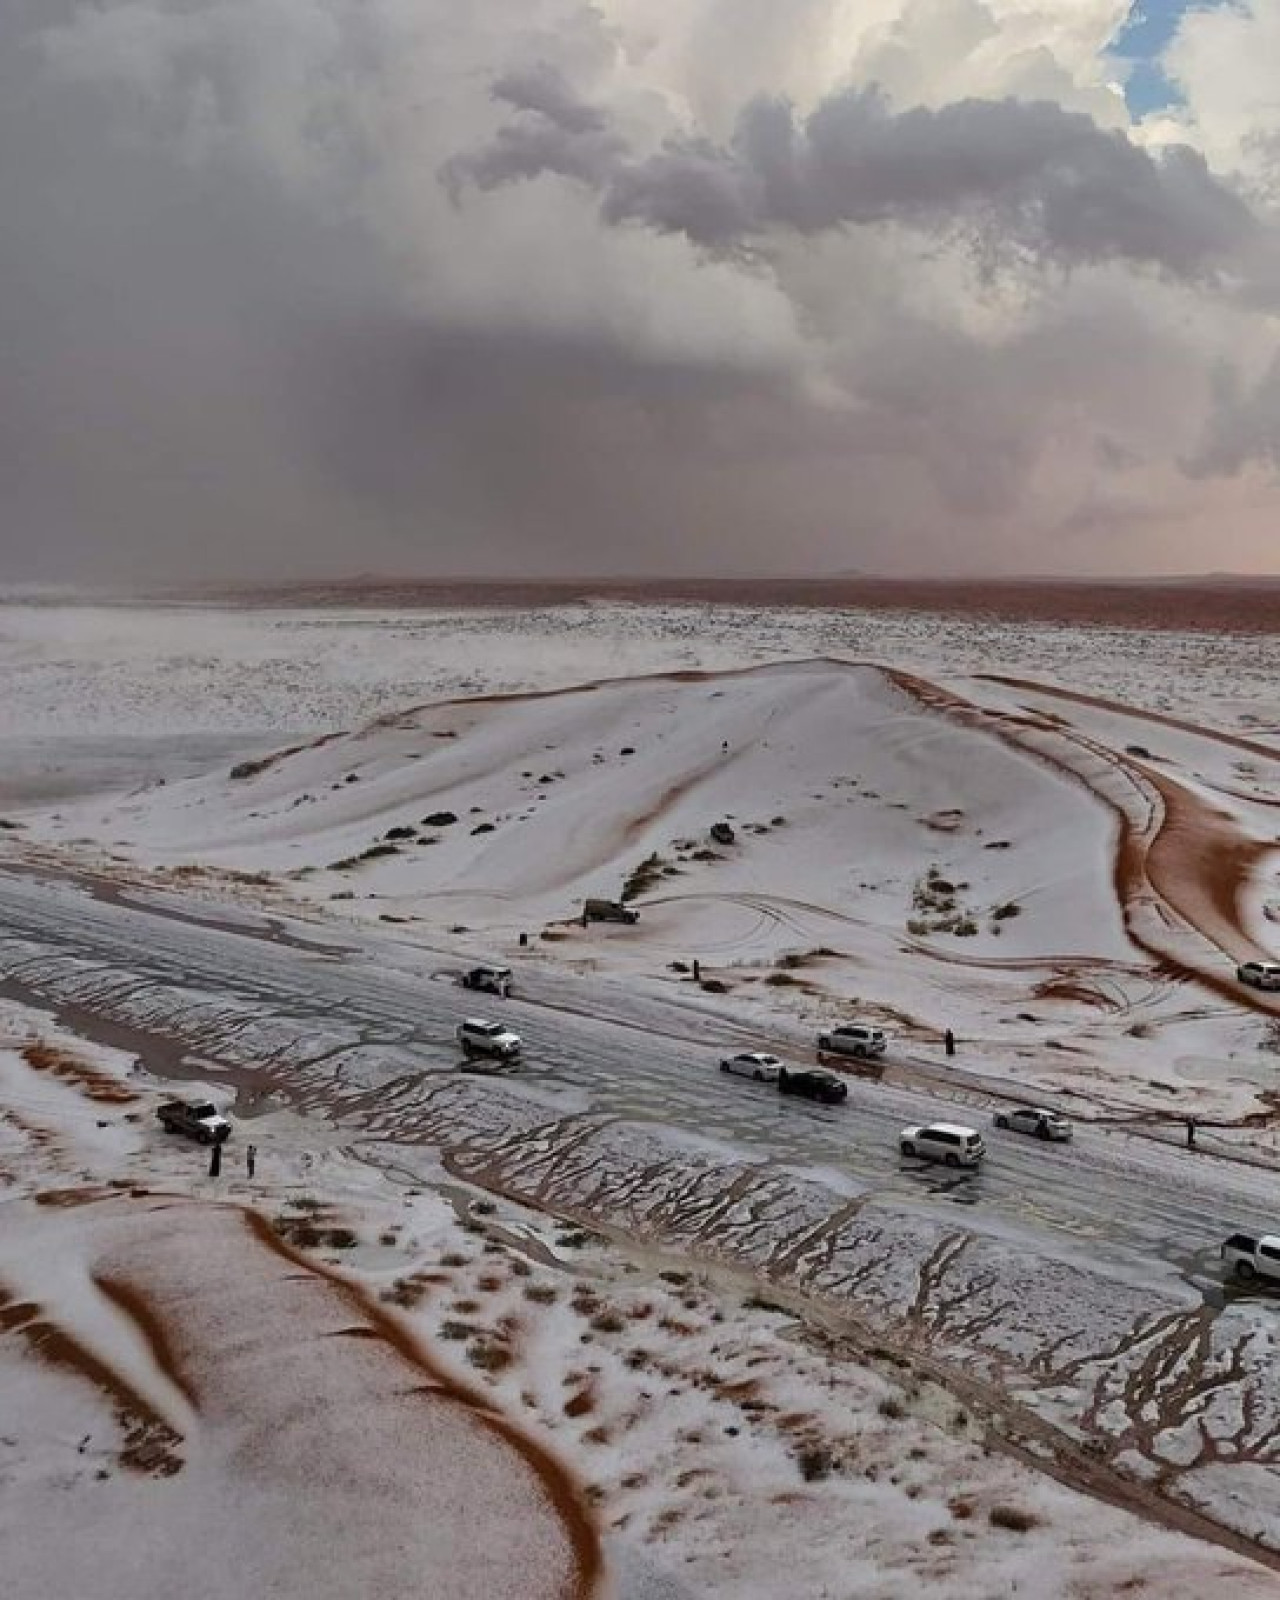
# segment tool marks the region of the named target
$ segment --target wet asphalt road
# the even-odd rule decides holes
[[[566,1107],[655,1122],[729,1143],[763,1161],[835,1172],[899,1203],[943,1213],[962,1208],[967,1226],[1043,1239],[1043,1247],[1131,1271],[1166,1264],[1212,1299],[1220,1297],[1217,1245],[1234,1228],[1276,1223],[1271,1174],[1105,1129],[1082,1128],[1069,1146],[1050,1146],[990,1127],[990,1109],[955,1105],[930,1094],[850,1076],[849,1100],[837,1108],[812,1104],[716,1070],[719,1056],[760,1043],[750,1031],[710,1019],[694,1005],[611,980],[572,977],[534,967],[518,973],[520,996],[503,1002],[459,989],[448,954],[424,952],[421,974],[398,970],[371,935],[341,933],[344,943],[323,954],[312,927],[289,931],[248,918],[243,932],[207,906],[131,904],[117,893],[99,897],[71,884],[0,871],[0,981],[16,979],[34,1000],[49,996],[69,961],[92,973],[102,1012],[111,1015],[112,997],[166,983],[233,1000],[302,1040],[337,1025],[356,1031],[365,1048],[396,1047],[401,1073],[406,1049],[425,1071],[455,1071],[459,1062],[452,1031],[462,1014],[485,1014],[509,1022],[525,1039],[525,1063],[516,1080],[565,1097]],[[973,1123],[984,1131],[989,1155],[980,1173],[959,1173],[899,1157],[896,1136],[906,1123],[939,1118]],[[403,968],[405,946],[396,946],[393,960]]]

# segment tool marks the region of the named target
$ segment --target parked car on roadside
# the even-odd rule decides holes
[[[522,1050],[522,1042],[519,1036],[503,1024],[478,1018],[467,1018],[457,1025],[456,1038],[468,1060],[475,1058],[487,1058],[503,1062],[518,1060]]]
[[[1280,1235],[1252,1235],[1244,1233],[1233,1233],[1220,1247],[1220,1256],[1240,1280],[1251,1281],[1259,1278],[1280,1283]]]
[[[588,898],[583,902],[582,921],[584,926],[592,921],[616,922],[631,925],[639,921],[639,911],[619,901],[597,898]]]
[[[985,1143],[977,1130],[961,1125],[945,1123],[904,1127],[899,1136],[900,1151],[902,1155],[955,1166],[977,1167],[985,1155]]]
[[[884,1054],[888,1041],[883,1030],[873,1025],[862,1023],[852,1023],[835,1027],[818,1035],[817,1047],[819,1052],[849,1056],[859,1059],[878,1058]]]
[[[834,1074],[820,1070],[791,1071],[784,1066],[778,1072],[777,1085],[781,1093],[798,1096],[828,1104],[839,1104],[847,1099],[848,1085]]]
[[[1280,962],[1260,961],[1248,961],[1238,966],[1236,974],[1238,981],[1245,985],[1265,990],[1280,990]]]
[[[723,1058],[720,1063],[720,1071],[749,1078],[759,1082],[777,1083],[783,1063],[774,1055],[761,1052],[743,1052],[730,1057]]]
[[[472,968],[463,974],[459,980],[462,986],[473,990],[489,992],[504,998],[510,994],[514,975],[509,967],[483,964]]]
[[[221,1143],[229,1137],[231,1125],[212,1103],[171,1101],[158,1106],[156,1113],[158,1119],[167,1132],[182,1134],[206,1145]]]
[[[994,1127],[1025,1134],[1047,1141],[1064,1142],[1073,1139],[1072,1124],[1060,1114],[1050,1109],[1039,1107],[1020,1106],[1007,1111],[997,1112],[993,1119]]]

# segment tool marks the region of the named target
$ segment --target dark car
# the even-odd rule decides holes
[[[842,1103],[848,1096],[848,1085],[834,1074],[818,1070],[789,1071],[784,1066],[779,1073],[777,1081],[780,1093],[791,1094],[829,1104]]]

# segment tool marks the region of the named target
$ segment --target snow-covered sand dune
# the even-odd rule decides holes
[[[582,1600],[596,1592],[602,1560],[595,1531],[575,1484],[558,1462],[434,1366],[428,1352],[358,1290],[290,1251],[262,1218],[234,1206],[82,1189],[40,1209],[10,1201],[0,1260],[0,1363],[6,1395],[5,1445],[23,1463],[20,1481],[7,1484],[2,1517],[6,1592],[26,1600],[62,1600],[78,1595],[164,1600],[189,1588],[208,1598],[267,1594],[431,1596],[444,1600]]]

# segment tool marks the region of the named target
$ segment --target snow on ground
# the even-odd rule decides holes
[[[0,1532],[6,1593],[20,1600],[63,1600],[73,1595],[165,1600],[192,1584],[211,1598],[256,1593],[345,1597],[355,1593],[556,1600],[595,1592],[599,1539],[578,1487],[556,1458],[508,1423],[342,1278],[299,1269],[277,1235],[253,1212],[218,1197],[214,1179],[199,1180],[207,1154],[152,1149],[165,1141],[150,1118],[157,1094],[136,1088],[117,1054],[94,1051],[9,1010],[0,1055],[0,1111],[10,1137],[0,1233],[0,1385],[5,1395]],[[156,1192],[175,1171],[177,1194]]]
[[[961,1033],[974,1071],[1157,1116],[1173,1110],[1240,1125],[1264,1140],[1279,1004],[1235,989],[1234,962],[1277,949],[1280,862],[1274,846],[1280,755],[1237,709],[1258,680],[1258,640],[1126,634],[879,614],[761,613],[608,605],[542,611],[404,614],[51,613],[8,607],[16,760],[43,695],[58,694],[63,718],[99,714],[105,696],[132,727],[149,707],[157,725],[224,739],[239,717],[246,753],[207,772],[47,810],[11,805],[0,845],[155,885],[397,926],[406,942],[451,942],[474,955],[615,972],[655,985],[693,957],[738,1014],[810,1032],[851,1002],[915,1042]],[[580,928],[572,920],[585,894],[617,895],[629,886],[644,914],[638,929]],[[891,670],[815,659],[743,668],[768,652],[795,655],[802,646],[901,653]],[[275,716],[285,755],[262,755],[261,725]],[[616,680],[619,668],[675,664],[676,672]],[[339,734],[330,719],[376,708],[381,714]],[[486,694],[410,705],[426,688]],[[579,687],[529,695],[510,686],[561,685],[576,670]],[[109,669],[90,684],[83,667],[100,646]],[[1028,683],[1031,671],[1062,673],[1060,686]],[[736,830],[728,847],[708,835],[723,820]]]
[[[392,963],[419,970],[424,949],[611,976],[657,997],[698,975],[706,1017],[796,1045],[849,1007],[889,1024],[903,1082],[953,1026],[970,1086],[1068,1096],[1085,1115],[1198,1116],[1227,1124],[1201,1136],[1263,1162],[1280,1150],[1273,1084],[1280,1001],[1238,990],[1234,962],[1280,950],[1275,802],[1280,783],[1273,638],[1159,634],[904,615],[606,604],[459,614],[0,606],[0,855],[108,876],[123,894],[200,896],[310,919],[324,943],[349,919],[376,922]],[[870,1352],[841,1320],[836,1347],[749,1300],[740,1272],[765,1271],[845,1315],[856,1305],[970,1363],[985,1406],[1002,1385],[1036,1448],[1034,1417],[1100,1438],[1131,1479],[1150,1478],[1251,1535],[1271,1516],[1270,1323],[1248,1307],[1212,1314],[1168,1281],[1132,1289],[1058,1255],[1036,1275],[1020,1241],[983,1227],[956,1234],[792,1170],[758,1193],[726,1152],[665,1156],[631,1125],[595,1130],[568,1150],[543,1137],[537,1094],[461,1096],[454,1081],[425,1089],[412,1141],[341,1148],[341,1133],[278,1112],[261,1119],[271,1175],[209,1183],[188,1151],[156,1144],[149,1101],[111,1100],[121,1067],[81,1057],[82,1071],[0,1050],[0,1201],[38,1246],[0,1260],[48,1299],[68,1340],[128,1375],[144,1449],[201,1446],[139,1500],[215,1482],[239,1449],[236,1416],[205,1420],[166,1381],[134,1310],[92,1288],[97,1261],[121,1261],[215,1369],[229,1360],[223,1303],[240,1291],[223,1275],[213,1318],[180,1259],[142,1244],[167,1213],[133,1187],[182,1194],[184,1229],[256,1276],[272,1245],[217,1199],[248,1203],[312,1260],[378,1296],[429,1341],[423,1360],[484,1386],[570,1459],[610,1537],[628,1600],[755,1594],[784,1561],[804,1594],[890,1595],[921,1575],[956,1593],[1114,1593],[1142,1575],[1158,1593],[1194,1592],[1222,1575],[1242,1594],[1275,1587],[1251,1569],[1071,1495],[982,1450],[961,1400],[933,1392],[919,1350]],[[296,1025],[151,984],[139,999],[158,1031],[200,1007],[245,1050],[288,1053]],[[723,1264],[696,1272],[552,1228],[524,1204],[581,1215]],[[336,1015],[310,1042],[343,1053],[343,1095],[405,1069],[395,1049],[365,1052]],[[35,1424],[18,1452],[41,1487],[105,1483],[38,1442]],[[572,920],[583,895],[627,892],[642,912],[638,927],[580,927]],[[437,1152],[473,1113],[472,1159],[440,1172]],[[363,1300],[358,1310],[384,1364],[406,1360]],[[0,1361],[31,1360],[25,1312],[0,1342]],[[455,1185],[462,1172],[508,1197],[481,1213]],[[31,1188],[70,1188],[93,1205],[33,1208]],[[59,983],[83,997],[96,965],[66,958]],[[45,1373],[34,1419],[73,1405]],[[380,1399],[377,1415],[398,1452],[405,1433]],[[129,1444],[101,1457],[114,1482]]]
[[[219,1180],[205,1175],[206,1154],[156,1132],[150,1116],[159,1092],[119,1053],[87,1047],[36,1013],[5,1007],[0,1055],[8,1134],[0,1243],[0,1380],[6,1396],[0,1515],[7,1593],[34,1600],[86,1593],[168,1596],[196,1581],[202,1594],[586,1594],[568,1586],[570,1531],[600,1527],[618,1600],[773,1600],[781,1571],[796,1596],[886,1599],[923,1580],[941,1594],[1106,1596],[1137,1587],[1168,1596],[1274,1593],[1275,1578],[1263,1568],[1066,1489],[1001,1451],[969,1404],[932,1381],[892,1344],[870,1350],[805,1328],[777,1292],[640,1247],[624,1247],[447,1175],[424,1146],[351,1145],[340,1131],[279,1111],[249,1123],[262,1155],[251,1181],[234,1142]],[[544,1473],[563,1460],[557,1483],[572,1497],[547,1503]]]
[[[720,670],[771,661],[832,655],[884,662],[945,677],[995,671],[1021,675],[1200,720],[1208,706],[1221,726],[1275,733],[1274,636],[1161,632],[865,610],[777,609],[725,605],[590,603],[526,608],[378,611],[366,607],[244,611],[208,605],[109,607],[80,603],[30,605],[0,598],[0,667],[7,691],[0,707],[0,736],[205,733],[313,733],[355,727],[390,709],[451,696],[568,687],[603,678],[691,668]]]

